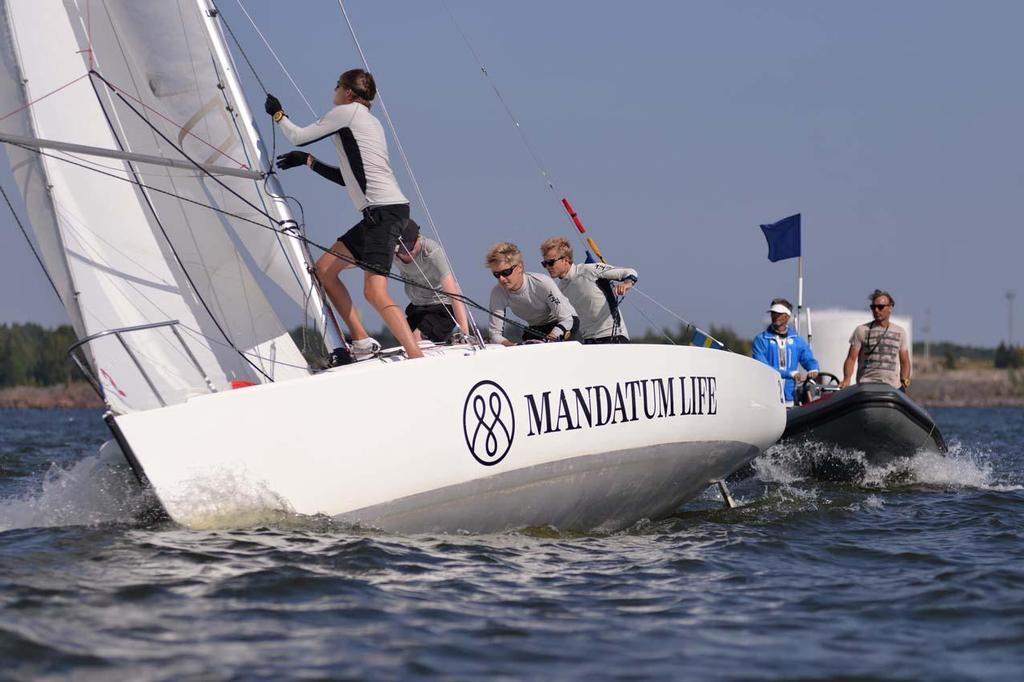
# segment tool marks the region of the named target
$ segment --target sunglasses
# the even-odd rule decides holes
[[[891,305],[892,304],[872,304],[868,306],[872,310],[882,310]]]
[[[517,266],[515,265],[510,267],[503,270],[497,271],[492,271],[493,276],[496,278],[507,278],[511,276]]]
[[[559,257],[554,259],[546,260],[542,260],[541,263],[542,267],[547,268],[551,267],[560,260],[565,257]]]

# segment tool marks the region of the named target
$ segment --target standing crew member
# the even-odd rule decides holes
[[[560,237],[554,237],[543,242],[539,248],[543,259],[541,263],[580,316],[580,336],[584,344],[629,343],[628,333],[620,312],[616,296],[621,297],[637,283],[637,271],[630,268],[619,268],[601,263],[573,264],[573,250],[567,239]]]
[[[402,232],[396,254],[397,266],[405,282],[405,292],[410,301],[404,313],[417,341],[424,337],[436,343],[448,341],[457,322],[459,334],[465,339],[469,333],[468,317],[465,305],[458,297],[461,291],[449,267],[444,251],[438,243],[421,235],[418,225],[410,219]]]
[[[379,348],[379,344],[368,336],[346,288],[339,278],[340,272],[358,261],[364,272],[364,296],[380,315],[409,358],[423,357],[404,315],[387,291],[387,274],[390,270],[401,229],[409,218],[409,203],[399,188],[390,164],[384,131],[381,124],[370,112],[371,103],[376,95],[376,86],[371,74],[361,69],[353,69],[341,74],[334,92],[334,107],[315,123],[305,127],[296,126],[285,116],[279,100],[271,94],[267,95],[265,108],[293,144],[303,146],[330,137],[334,143],[340,160],[340,168],[324,164],[305,152],[293,151],[278,157],[278,167],[284,169],[305,164],[328,179],[345,186],[356,209],[363,213],[362,220],[340,237],[331,249],[341,257],[330,252],[323,254],[316,263],[317,275],[331,301],[349,328],[355,359],[372,356]]]
[[[869,298],[873,321],[856,327],[851,337],[848,355],[844,363],[844,375],[840,386],[844,388],[850,385],[856,365],[858,383],[885,383],[904,391],[909,386],[911,374],[911,363],[907,331],[900,326],[890,322],[894,300],[888,292],[876,289]]]
[[[491,292],[489,334],[490,341],[508,346],[515,345],[503,336],[503,317],[506,310],[510,308],[514,314],[530,325],[523,333],[523,341],[560,341],[575,337],[579,327],[579,320],[573,307],[550,278],[535,273],[525,272],[522,263],[522,254],[516,245],[503,241],[491,248],[486,257],[486,265],[498,282]]]

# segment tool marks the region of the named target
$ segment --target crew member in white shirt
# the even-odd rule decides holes
[[[579,327],[579,320],[576,311],[550,278],[539,274],[524,271],[521,252],[516,245],[503,241],[491,248],[486,257],[486,265],[497,280],[490,297],[490,309],[489,338],[491,342],[506,345],[515,345],[504,336],[504,313],[509,309],[529,325],[523,332],[523,341],[560,341],[574,339]]]
[[[409,358],[418,358],[423,356],[403,313],[387,292],[387,274],[390,270],[401,231],[409,219],[409,203],[399,188],[390,164],[383,126],[370,112],[371,103],[376,95],[376,86],[371,74],[361,69],[353,69],[341,74],[334,92],[334,107],[319,120],[304,128],[290,122],[277,98],[268,93],[265,108],[293,144],[302,147],[327,138],[334,142],[340,162],[339,168],[325,164],[306,152],[295,151],[278,156],[278,167],[284,169],[304,164],[332,181],[345,186],[354,205],[363,215],[363,219],[340,237],[329,252],[319,258],[316,265],[317,275],[329,298],[344,320],[353,339],[352,348],[355,359],[375,353],[380,347],[366,332],[346,288],[339,278],[341,271],[355,264],[364,269],[364,292],[366,299],[378,312]]]
[[[573,264],[573,250],[568,240],[562,237],[554,237],[541,243],[542,265],[555,280],[558,287],[579,315],[581,340],[585,344],[629,343],[629,335],[618,305],[619,299],[636,284],[638,276],[636,269],[621,268],[601,263]]]

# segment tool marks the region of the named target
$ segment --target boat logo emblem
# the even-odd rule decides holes
[[[500,462],[509,453],[515,434],[515,417],[509,396],[501,386],[491,380],[484,380],[475,384],[467,396],[463,410],[463,423],[465,439],[470,452],[477,461],[486,466],[491,466]]]

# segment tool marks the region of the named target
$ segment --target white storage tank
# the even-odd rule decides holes
[[[871,322],[873,320],[870,310],[862,310],[832,308],[810,311],[810,329],[813,333],[811,340],[811,347],[822,371],[831,373],[842,379],[843,375],[843,365],[849,349],[849,341],[853,331],[858,325]],[[907,330],[908,342],[912,348],[913,340],[912,317],[893,314],[891,318],[892,322]],[[806,317],[801,326],[801,335],[807,336],[808,327]]]

